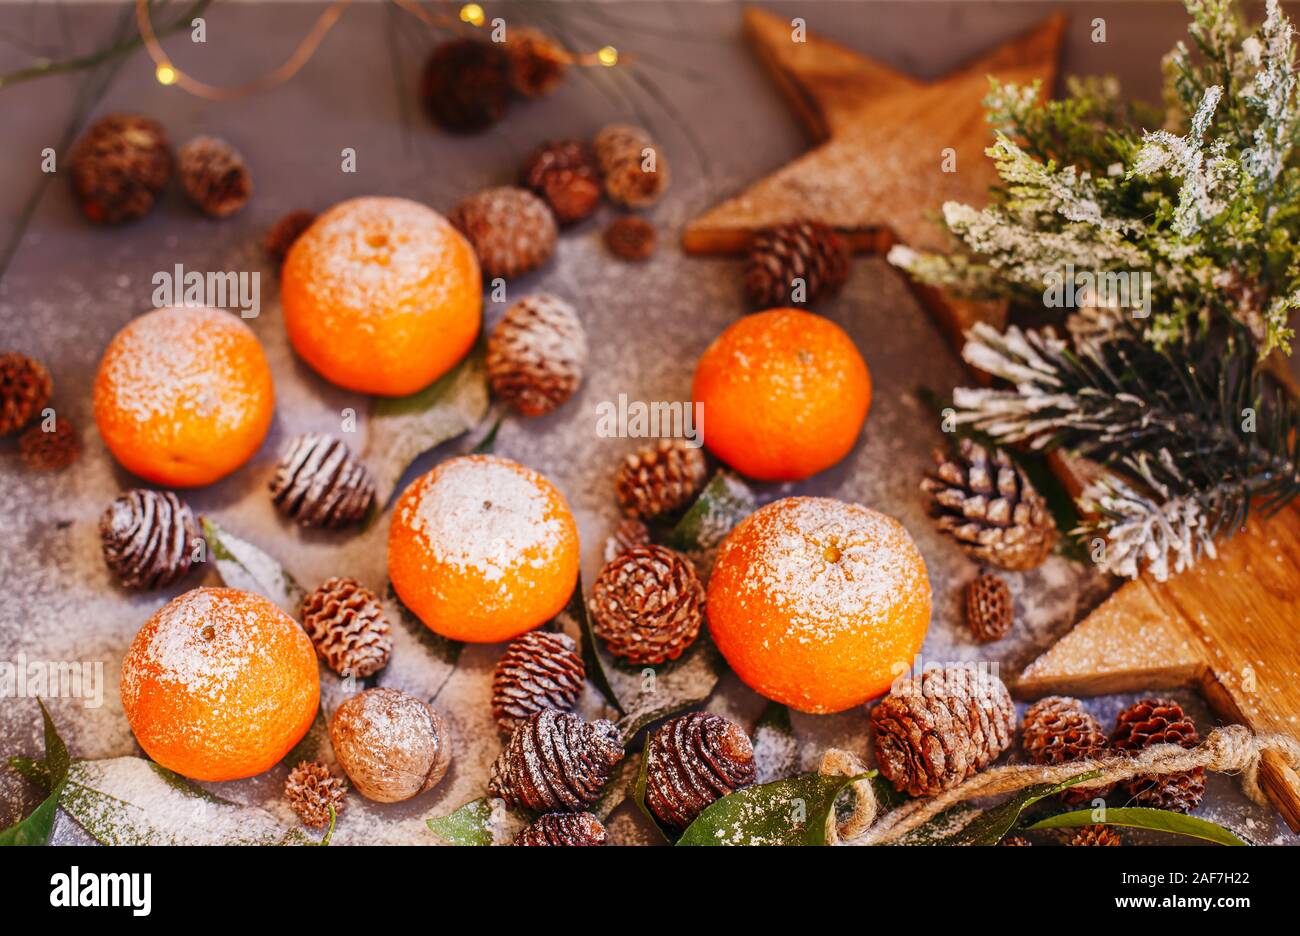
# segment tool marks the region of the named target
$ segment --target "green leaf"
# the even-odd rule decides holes
[[[223,582],[226,586],[262,595],[297,620],[306,592],[281,564],[259,548],[233,535],[208,518],[204,516],[201,521],[208,548]]]
[[[702,633],[678,660],[656,667],[643,667],[635,676],[627,675],[624,680],[636,682],[637,690],[622,695],[624,716],[617,723],[625,745],[650,724],[702,705],[711,695],[727,667],[725,661],[707,633]]]
[[[503,416],[498,416],[493,423],[489,430],[473,448],[471,454],[489,454],[494,451],[496,439],[503,423],[506,418]]]
[[[798,772],[799,764],[799,747],[792,727],[790,710],[778,702],[769,702],[755,728],[752,738],[758,783],[763,784],[786,778]]]
[[[372,404],[365,460],[377,484],[376,502],[380,510],[391,500],[401,476],[417,457],[438,445],[471,429],[482,421],[488,412],[489,396],[486,372],[484,344],[481,340],[459,365],[427,388],[409,396],[397,398],[376,398]]]
[[[567,605],[556,618],[560,623],[575,625],[581,637],[583,659],[587,677],[611,706],[622,716],[625,710],[611,682],[610,675],[614,662],[595,634],[586,604],[581,576],[580,575]]]
[[[327,847],[331,842],[335,830],[337,818],[337,813],[334,805],[328,804],[329,820],[328,827],[322,839],[318,844],[323,847]]]
[[[22,846],[47,845],[60,799],[66,784],[70,765],[69,753],[54,724],[42,700],[38,700],[44,724],[45,757],[40,762],[16,758],[11,761],[11,766],[29,778],[42,783],[48,791],[47,797],[26,819],[0,831],[0,846]]]
[[[494,844],[494,812],[493,799],[479,798],[465,804],[446,816],[432,818],[427,821],[428,828],[446,844],[456,846],[490,846]]]
[[[834,811],[837,800],[852,784],[865,779],[874,779],[876,771],[852,777],[809,774],[746,788],[719,799],[706,808],[685,831],[677,842],[678,846],[761,845],[792,846],[828,845],[830,823],[835,821]]]
[[[718,545],[733,527],[756,509],[756,498],[753,491],[737,475],[725,470],[718,470],[699,496],[666,538],[665,545],[682,552],[700,552],[709,550]]]
[[[946,811],[902,838],[898,843],[905,845],[996,845],[1016,827],[1024,810],[1038,801],[1054,795],[1071,786],[1098,777],[1095,771],[1074,777],[1057,784],[1041,784],[1024,789],[999,805],[982,812],[964,804]]]
[[[648,771],[648,759],[643,753],[639,760],[636,775],[631,787],[630,792],[634,803],[666,843],[673,844],[679,837],[676,832],[663,826],[646,804],[646,794]]]
[[[1094,819],[1092,810],[1081,810],[1059,814],[1027,826],[1027,830],[1070,828],[1096,824],[1113,825],[1170,833],[1194,838],[1226,846],[1243,846],[1248,844],[1231,831],[1215,823],[1196,817],[1165,810],[1137,807],[1106,808],[1103,820]]]

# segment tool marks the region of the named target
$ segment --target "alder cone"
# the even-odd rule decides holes
[[[807,304],[838,291],[847,279],[849,267],[847,246],[833,229],[817,221],[799,220],[762,230],[754,236],[748,252],[745,273],[745,287],[751,302],[760,308]],[[802,281],[803,290],[796,290],[797,281]]]
[[[166,133],[161,124],[149,118],[136,115],[114,114],[100,119],[79,139],[70,156],[70,177],[72,186],[85,216],[93,222],[114,224],[138,219],[148,213],[170,178],[172,167],[172,157]]]
[[[1038,765],[1054,765],[1105,756],[1109,746],[1101,723],[1075,698],[1053,696],[1039,700],[1026,710],[1021,727],[1023,748],[1030,761]],[[1068,788],[1058,796],[1067,805],[1077,805],[1108,794],[1113,787],[1109,785],[1104,787]]]
[[[1112,746],[1118,751],[1136,753],[1155,744],[1176,744],[1186,748],[1196,747],[1200,739],[1195,725],[1176,700],[1162,698],[1146,698],[1135,703],[1119,713],[1111,739]],[[1204,769],[1199,767],[1191,771],[1173,774],[1136,777],[1123,783],[1124,792],[1138,805],[1186,813],[1199,807],[1205,791]]]
[[[101,516],[99,527],[104,558],[108,567],[125,588],[150,590],[167,586],[184,576],[191,569],[193,545],[201,538],[199,526],[190,507],[171,492],[136,488],[126,492],[112,501]]]
[[[0,436],[9,435],[23,428],[48,404],[53,392],[52,378],[45,366],[38,361],[16,352],[6,352],[0,355]]]
[[[492,768],[489,790],[491,795],[502,799],[509,805],[538,812],[581,811],[596,801],[624,753],[617,728],[612,722],[601,720],[590,723],[571,713],[544,710],[519,723]]]
[[[635,262],[646,260],[655,253],[657,237],[656,230],[652,224],[636,216],[627,215],[615,219],[605,230],[604,239],[609,250],[617,256],[625,260]]]
[[[672,828],[685,828],[712,802],[753,782],[757,773],[751,741],[738,725],[713,713],[693,712],[666,721],[650,736],[646,746],[646,805],[661,823]]]
[[[707,483],[707,463],[701,448],[688,446],[683,439],[660,440],[657,445],[644,447],[628,455],[621,465],[615,482],[617,495],[624,513],[632,517],[647,519],[679,510],[689,505]]]
[[[574,813],[552,813],[540,817],[520,833],[513,844],[517,846],[563,846],[568,847],[605,845],[607,841],[607,832],[600,820],[589,812]]]
[[[329,825],[331,806],[336,816],[342,812],[346,797],[346,782],[332,774],[328,767],[321,761],[302,761],[289,772],[285,787],[285,795],[291,807],[306,826],[319,829]]]
[[[585,665],[574,640],[566,634],[534,630],[512,641],[507,647],[494,671],[492,706],[494,717],[500,731],[511,734],[521,721],[542,710],[571,711],[582,693],[585,680]]]
[[[47,432],[41,424],[32,425],[18,437],[19,454],[28,467],[40,470],[60,470],[74,463],[81,453],[80,437],[70,420],[58,415],[51,430]]]
[[[426,112],[435,123],[453,133],[469,134],[484,130],[496,123],[504,116],[508,107],[512,86],[510,57],[498,44],[470,38],[457,38],[437,46],[426,64],[421,80],[420,95]]]
[[[375,484],[366,468],[356,460],[344,442],[326,434],[308,433],[293,439],[280,462],[270,486],[273,503],[281,513],[303,525],[335,528],[358,522],[367,516],[375,498]]]
[[[512,304],[489,336],[486,361],[489,379],[493,392],[523,415],[531,417],[549,413],[569,399],[579,387],[586,367],[588,348],[585,329],[572,306],[559,298],[546,294],[535,294]]]
[[[610,652],[636,665],[656,665],[679,657],[697,638],[704,619],[704,589],[690,560],[677,552],[658,545],[648,544],[629,548],[606,565],[594,583],[589,604],[594,631],[605,643]]]
[[[370,676],[387,666],[392,648],[389,623],[385,617],[382,602],[378,596],[355,579],[348,577],[331,577],[303,599],[301,611],[302,624],[318,653],[333,671],[342,675],[363,678]]]
[[[899,790],[913,796],[928,796],[949,789],[988,766],[1009,746],[1014,736],[1015,709],[1004,683],[995,676],[981,673],[968,666],[953,665],[924,671],[920,678],[913,676],[898,682],[890,694],[873,709],[871,717],[875,735],[876,754],[881,773]]]
[[[214,137],[202,136],[189,141],[177,153],[177,170],[181,186],[192,203],[210,217],[223,218],[233,215],[245,206],[251,197],[253,189],[251,173],[242,155],[226,141]]]

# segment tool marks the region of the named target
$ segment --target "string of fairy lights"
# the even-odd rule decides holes
[[[267,90],[290,79],[310,60],[326,36],[351,4],[352,0],[336,0],[319,15],[308,32],[284,62],[274,69],[255,79],[234,87],[217,86],[197,79],[178,67],[162,47],[154,30],[148,0],[136,0],[136,17],[142,41],[154,63],[156,81],[165,86],[176,86],[196,96],[212,100],[231,100]],[[414,0],[392,0],[396,5],[431,26],[445,28],[482,27],[489,22],[484,8],[478,3],[465,3],[456,12],[428,10]],[[549,53],[562,63],[583,67],[614,67],[627,61],[613,45],[606,45],[592,52],[574,53],[558,49]]]

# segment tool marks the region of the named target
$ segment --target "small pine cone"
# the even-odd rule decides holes
[[[317,216],[314,212],[295,210],[281,217],[268,231],[264,243],[265,252],[278,267],[283,264],[291,247],[297,240],[314,222]]]
[[[351,577],[331,577],[303,599],[301,611],[302,625],[320,656],[334,672],[347,676],[365,678],[381,670],[389,663],[392,647],[389,624],[385,617],[382,602],[376,594]]]
[[[603,640],[611,653],[636,665],[659,664],[676,659],[697,639],[704,617],[704,591],[692,562],[680,553],[657,545],[645,545],[628,549],[604,567],[594,584],[589,604],[595,633]]]
[[[251,174],[243,156],[227,142],[213,137],[201,136],[193,139],[180,148],[177,155],[177,171],[181,186],[192,203],[210,217],[225,218],[235,214],[245,206],[251,197],[253,189]]]
[[[580,384],[585,370],[588,351],[585,329],[571,304],[548,294],[534,294],[512,304],[489,336],[486,363],[492,390],[503,400],[525,416],[539,416],[551,412],[571,397]]]
[[[519,722],[542,710],[571,711],[582,693],[585,679],[585,665],[574,640],[566,634],[534,630],[512,641],[507,647],[494,672],[492,703],[493,714],[500,732],[511,734]]]
[[[53,392],[52,378],[45,366],[38,361],[16,352],[4,352],[0,357],[0,436],[7,436],[23,428],[48,404]]]
[[[1053,696],[1039,700],[1027,709],[1021,727],[1023,748],[1031,762],[1037,765],[1054,765],[1099,757],[1107,752],[1108,742],[1100,723],[1077,699]],[[1112,787],[1070,787],[1058,796],[1066,805],[1075,805],[1108,795]]]
[[[184,576],[191,568],[193,547],[201,538],[199,526],[190,507],[173,493],[137,488],[126,492],[111,502],[101,517],[99,526],[105,563],[125,588],[151,590],[169,585]]]
[[[455,133],[475,133],[486,129],[499,121],[507,112],[511,87],[511,64],[509,56],[498,44],[469,38],[460,38],[445,42],[434,50],[423,71],[420,92],[424,108],[431,119],[442,128]]]
[[[593,142],[597,163],[603,176],[606,194],[616,203],[633,208],[642,208],[654,203],[665,191],[669,182],[668,163],[648,135],[642,129],[620,125],[613,125],[602,129]]]
[[[913,676],[896,683],[890,694],[873,709],[871,718],[875,734],[876,755],[881,773],[899,790],[914,796],[927,796],[949,789],[988,766],[1009,746],[1014,736],[1015,709],[1005,685],[996,676],[985,674],[965,665],[955,665],[926,670],[920,678]]]
[[[543,182],[542,195],[561,224],[572,224],[589,216],[599,204],[602,189],[595,179],[568,169],[550,171]]]
[[[29,467],[40,470],[61,470],[72,464],[80,456],[81,444],[77,431],[66,417],[57,416],[52,429],[47,432],[41,424],[33,425],[19,436],[18,445],[20,456]]]
[[[1009,587],[1003,579],[991,573],[983,573],[972,581],[966,590],[966,610],[968,623],[975,638],[982,642],[996,641],[1006,636],[1011,630],[1014,618],[1014,606]]]
[[[518,725],[492,768],[489,789],[491,795],[502,798],[508,804],[537,812],[580,811],[596,801],[624,753],[617,728],[612,722],[601,720],[590,723],[571,713],[545,710],[533,715]]]
[[[847,246],[833,229],[819,222],[808,220],[800,220],[762,230],[754,236],[748,252],[745,273],[745,286],[752,303],[761,309],[794,304],[808,304],[838,291],[847,279],[849,267]]]
[[[517,846],[601,846],[607,843],[607,832],[601,821],[589,812],[575,813],[553,813],[542,816],[526,828],[518,835],[513,844]]]
[[[599,173],[589,146],[577,140],[559,140],[545,143],[531,154],[521,170],[521,184],[545,199],[560,222],[566,224],[575,222],[589,215],[598,204],[601,192]]]
[[[1150,698],[1140,700],[1119,713],[1111,739],[1112,747],[1119,751],[1134,753],[1156,744],[1177,744],[1185,748],[1195,747],[1200,739],[1195,725],[1177,701],[1171,699]],[[1139,776],[1123,783],[1124,790],[1137,805],[1186,813],[1198,808],[1205,791],[1204,770],[1200,767],[1188,772],[1156,776]]]
[[[611,536],[607,539],[604,555],[604,561],[608,563],[634,547],[645,546],[651,542],[650,532],[646,524],[637,519],[628,518],[621,521]]]
[[[510,77],[513,88],[522,95],[529,98],[536,98],[548,95],[557,88],[567,73],[568,65],[568,54],[558,43],[538,30],[527,28],[510,30],[505,47],[510,63]]]
[[[657,445],[645,447],[628,455],[620,467],[615,484],[619,501],[625,514],[646,519],[677,511],[688,506],[703,488],[707,480],[707,463],[700,448],[688,446],[683,439],[660,440]]]
[[[291,807],[306,826],[319,829],[327,827],[330,821],[329,809],[332,805],[336,816],[343,811],[346,795],[346,782],[332,774],[328,767],[321,761],[302,761],[290,771],[285,786],[285,795]]]
[[[169,179],[172,171],[172,157],[167,136],[162,126],[154,120],[140,116],[119,114],[105,117],[92,126],[74,147],[70,159],[72,185],[84,215],[94,223],[118,223],[138,219],[149,212]]]
[[[1124,843],[1118,832],[1108,826],[1098,824],[1081,827],[1068,843],[1071,846],[1120,846]]]
[[[273,503],[281,513],[303,525],[335,528],[360,521],[368,514],[375,496],[375,484],[366,468],[354,459],[345,443],[326,434],[307,433],[293,440],[281,460],[270,486]]]
[[[557,237],[556,221],[551,211],[543,201],[526,189],[504,186],[484,190],[460,202],[449,215],[449,220],[469,241],[476,253],[485,277],[513,278],[541,267],[554,253]]]
[[[1032,842],[1021,836],[1012,836],[1003,839],[999,844],[1002,846],[1015,847],[1019,847],[1032,846]]]
[[[651,735],[646,745],[646,805],[662,824],[672,828],[686,828],[711,802],[754,782],[756,770],[752,745],[746,733],[736,724],[713,713],[692,712],[668,720]]]
[[[922,481],[922,490],[931,495],[931,510],[941,531],[953,537],[961,548],[975,560],[1009,570],[1024,570],[1038,567],[1048,558],[1056,542],[1058,528],[1044,500],[1021,469],[1000,449],[989,450],[969,439],[962,439],[957,457],[950,459],[937,449],[934,454],[936,472]]]
[[[630,215],[617,218],[607,227],[604,233],[605,243],[612,253],[626,261],[642,261],[653,255],[656,247],[656,231],[653,225],[643,219]]]

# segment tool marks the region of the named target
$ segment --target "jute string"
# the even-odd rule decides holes
[[[1265,752],[1276,752],[1293,769],[1300,770],[1300,741],[1284,735],[1253,735],[1245,726],[1235,725],[1214,729],[1200,745],[1190,749],[1171,744],[1155,745],[1136,755],[1111,756],[1049,766],[1015,765],[989,769],[934,797],[910,801],[880,817],[862,832],[860,819],[856,834],[835,836],[845,845],[880,845],[892,843],[958,803],[977,798],[1017,792],[1031,786],[1059,783],[1084,773],[1097,772],[1097,777],[1079,785],[1080,789],[1111,784],[1138,776],[1175,774],[1201,768],[1219,773],[1240,774],[1243,790],[1255,803],[1268,804],[1258,778],[1260,759]],[[868,783],[854,785],[859,802],[855,810],[860,816],[879,812]]]

